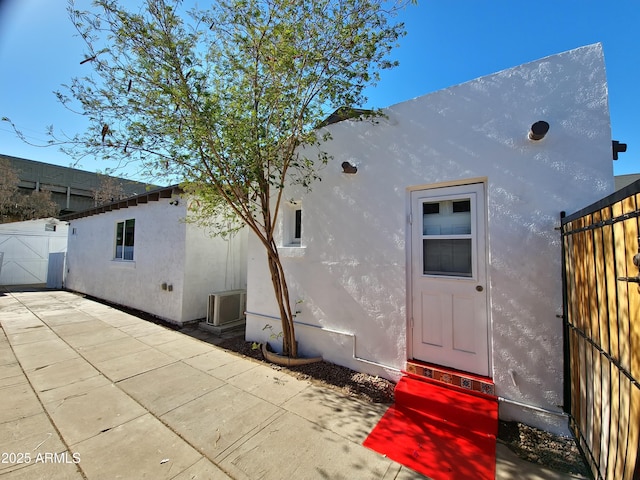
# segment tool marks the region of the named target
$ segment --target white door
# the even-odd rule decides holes
[[[487,292],[485,241],[485,201],[483,184],[468,185],[416,191],[411,193],[411,225],[412,245],[411,260],[412,282],[412,355],[415,359],[485,376],[489,375]]]
[[[49,253],[49,255],[46,284],[48,288],[60,289],[63,288],[64,282],[65,252],[58,252],[56,253]]]

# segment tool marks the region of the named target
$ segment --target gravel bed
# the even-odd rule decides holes
[[[587,478],[592,478],[573,437],[558,436],[518,422],[506,422],[500,421],[498,440],[508,446],[519,457],[532,463],[540,464],[554,471],[583,476]]]
[[[347,368],[324,361],[293,367],[286,367],[270,364],[271,368],[279,370],[284,370],[296,377],[337,390],[344,394],[360,398],[368,402],[389,404],[393,403],[393,395],[395,384],[387,379],[353,371]],[[251,342],[245,342],[242,336],[223,340],[216,344],[220,347],[261,362],[264,360],[260,349],[254,348]]]

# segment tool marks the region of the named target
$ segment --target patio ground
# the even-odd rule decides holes
[[[282,479],[286,478],[325,479],[408,479],[424,477],[360,445],[387,408],[383,405],[365,402],[311,383],[225,351],[212,345],[69,292],[0,287],[0,426],[0,476],[4,479],[112,479],[116,478],[193,479]],[[549,479],[576,478],[525,462],[498,444],[497,479]]]

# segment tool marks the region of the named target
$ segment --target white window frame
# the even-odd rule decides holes
[[[135,241],[135,219],[131,218],[122,221],[116,222],[114,244],[114,260],[119,261],[131,262],[134,261]],[[133,222],[132,231],[128,235],[127,230],[127,225],[129,222]],[[118,231],[121,225],[122,227],[122,238],[119,242],[118,235]],[[127,246],[127,244],[131,239],[131,244]],[[126,248],[130,248],[129,252]]]
[[[283,246],[300,247],[302,244],[302,236],[303,232],[302,217],[302,201],[291,201],[286,204],[285,210],[283,230],[284,230],[284,239]]]
[[[476,212],[476,192],[470,192],[462,195],[450,195],[438,197],[431,197],[422,201],[421,205],[435,203],[449,202],[452,210],[445,212],[449,215],[453,216],[469,214],[469,223],[470,231],[467,233],[449,233],[445,234],[437,233],[427,233],[425,226],[425,218],[428,214],[422,214],[422,241],[427,240],[470,240],[471,244],[470,249],[471,264],[470,265],[471,270],[470,274],[460,274],[440,272],[430,272],[428,273],[424,271],[425,252],[423,245],[421,256],[422,256],[423,274],[424,277],[442,278],[455,279],[453,278],[468,279],[475,279],[477,276],[477,270],[476,247],[477,238],[475,218]],[[459,212],[453,212],[453,206],[454,202],[469,201],[469,211]]]

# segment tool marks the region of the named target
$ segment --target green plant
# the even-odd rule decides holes
[[[272,340],[281,341],[284,336],[283,332],[281,331],[277,333],[276,334],[271,324],[266,324],[263,328],[262,330],[269,330],[271,333],[269,337]]]
[[[128,163],[135,162],[146,177],[162,179],[166,184],[180,182],[186,193],[197,198],[200,206],[191,214],[193,219],[223,235],[246,225],[264,247],[283,331],[275,337],[282,341],[284,355],[297,357],[294,323],[284,266],[280,259],[276,234],[285,186],[296,185],[309,189],[331,157],[322,145],[331,138],[328,131],[317,128],[332,110],[342,106],[349,111],[366,103],[365,89],[378,81],[380,72],[398,64],[387,57],[405,32],[403,23],[393,23],[394,14],[408,1],[360,0],[220,0],[208,3],[205,10],[179,0],[146,0],[139,5],[121,0],[97,0],[85,2],[70,0],[68,12],[87,49],[87,57],[80,63],[93,70],[55,93],[62,104],[73,110],[79,106],[90,124],[85,132],[63,142],[71,146],[65,151],[78,159],[88,155]]]
[[[273,330],[273,326],[269,324],[267,324],[262,328],[263,332],[265,330],[269,330],[271,333],[269,337],[272,340],[282,341],[283,336],[284,336],[282,331],[281,331],[277,333]],[[257,342],[252,342],[251,349],[253,350],[257,350],[261,348],[261,344]]]

